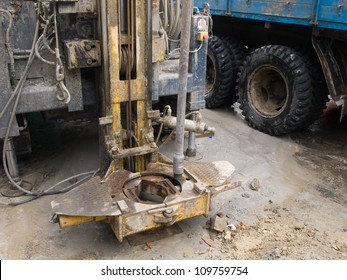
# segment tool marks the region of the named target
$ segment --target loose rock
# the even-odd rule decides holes
[[[214,241],[206,235],[202,237],[202,239],[205,243],[211,247],[215,248],[217,244],[216,243],[215,241]]]
[[[224,239],[228,241],[232,239],[232,237],[233,237],[231,232],[227,231],[229,232],[226,232],[225,236],[224,234]]]
[[[297,230],[301,230],[305,228],[305,224],[301,223],[300,223],[296,225],[295,225],[294,229]]]
[[[222,232],[226,229],[227,225],[227,221],[225,219],[218,216],[215,216],[211,218],[211,229],[216,231],[218,232]]]
[[[258,191],[260,187],[260,183],[258,179],[256,178],[255,178],[250,182],[249,187],[250,189],[254,191]]]

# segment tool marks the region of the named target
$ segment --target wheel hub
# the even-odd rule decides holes
[[[259,68],[254,71],[249,84],[249,100],[251,101],[251,105],[258,113],[264,117],[271,118],[275,117],[281,114],[284,110],[288,102],[289,96],[289,90],[287,78],[277,69],[275,67],[267,65]]]

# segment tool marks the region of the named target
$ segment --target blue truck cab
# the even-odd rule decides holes
[[[272,135],[279,135],[303,128],[319,118],[329,96],[342,107],[341,118],[347,114],[346,98],[347,94],[347,0],[209,0],[195,0],[194,4],[199,12],[211,15],[212,35],[209,42],[206,99],[206,107],[211,108],[238,101],[248,123],[255,128]]]

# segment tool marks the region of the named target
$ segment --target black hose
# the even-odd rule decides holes
[[[78,174],[65,179],[55,184],[46,190],[37,194],[37,195],[31,197],[18,202],[4,202],[0,201],[0,205],[5,206],[16,206],[24,204],[35,200],[43,196],[48,196],[52,195],[61,194],[69,191],[81,184],[87,180],[92,178],[99,172],[99,168],[98,170],[91,171]],[[52,190],[62,184],[66,182],[76,178],[80,177],[84,176],[82,179],[66,187],[61,190],[55,191],[53,192]]]

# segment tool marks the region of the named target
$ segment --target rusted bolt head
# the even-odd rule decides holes
[[[92,47],[90,44],[86,44],[84,48],[85,48],[86,51],[90,51],[92,48]]]
[[[115,155],[119,153],[119,151],[118,147],[113,147],[111,150],[112,155]]]

